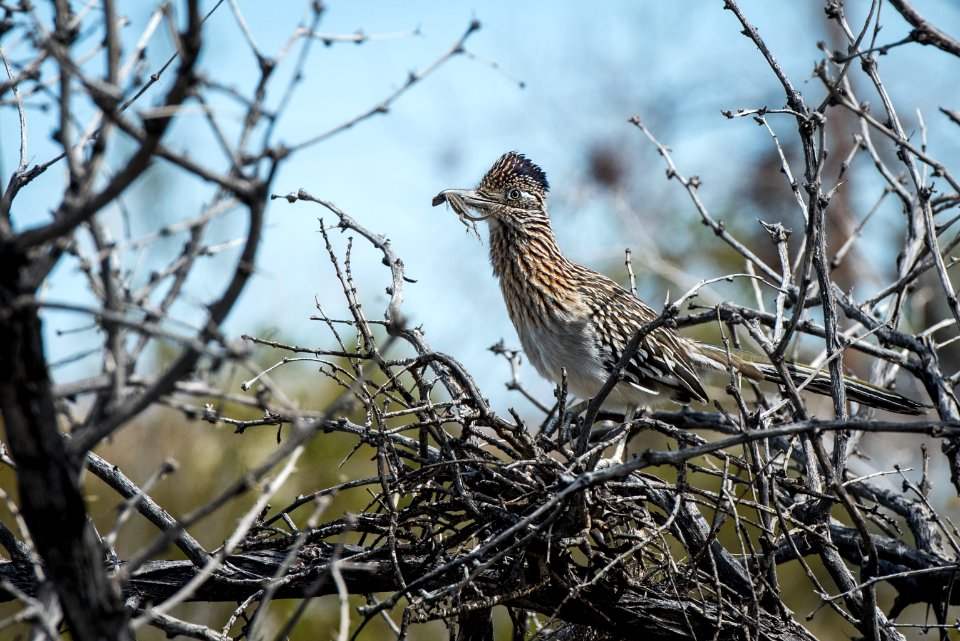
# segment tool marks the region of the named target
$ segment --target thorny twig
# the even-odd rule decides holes
[[[745,330],[781,369],[785,354],[815,342],[823,346],[835,386],[831,419],[823,420],[784,368],[785,389],[741,392],[736,372],[724,372],[712,411],[661,409],[625,421],[602,409],[604,394],[619,382],[616,371],[577,425],[569,426],[565,384],[554,407],[522,387],[520,352],[494,346],[510,365],[510,390],[525,395],[546,417],[501,416],[456,356],[437,352],[403,316],[404,288],[411,284],[399,248],[331,202],[304,189],[269,197],[275,172],[292,154],[388,110],[409,88],[460,53],[479,25],[475,20],[451,48],[372,108],[288,148],[270,142],[309,64],[310,42],[369,42],[373,35],[318,33],[323,5],[311,3],[304,20],[272,57],[239,3],[228,3],[244,44],[260,67],[249,96],[203,66],[197,43],[203,19],[193,2],[188,20],[178,22],[171,5],[158,5],[125,63],[118,47],[120,18],[109,0],[93,54],[104,56],[102,78],[70,46],[94,3],[74,14],[59,4],[54,34],[27,7],[25,23],[47,45],[31,60],[12,63],[4,39],[5,82],[21,120],[33,97],[75,86],[97,111],[83,127],[70,94],[54,100],[63,129],[58,153],[27,170],[24,151],[0,203],[0,250],[31,269],[2,271],[2,309],[39,326],[40,311],[64,310],[90,318],[103,356],[98,373],[66,382],[28,381],[4,395],[6,439],[0,461],[28,481],[32,460],[20,446],[39,431],[7,410],[24,392],[47,391],[17,408],[49,408],[40,424],[63,453],[62,479],[78,478],[80,461],[124,501],[106,536],[108,574],[104,574],[101,541],[94,528],[58,530],[52,543],[84,543],[92,582],[116,597],[106,619],[201,639],[250,636],[266,628],[272,600],[297,597],[301,604],[278,627],[283,635],[304,623],[310,598],[327,594],[339,604],[338,638],[361,635],[376,617],[387,617],[389,633],[404,639],[420,621],[486,629],[495,605],[525,612],[542,637],[572,638],[583,627],[615,637],[813,639],[792,613],[779,586],[786,564],[798,561],[825,611],[872,639],[900,639],[896,618],[911,603],[927,603],[942,630],[956,602],[956,533],[949,518],[938,512],[925,453],[921,482],[913,481],[906,468],[874,469],[856,451],[873,435],[941,439],[960,488],[960,431],[949,350],[956,317],[949,253],[960,240],[944,213],[960,201],[958,183],[926,134],[911,137],[882,82],[874,54],[901,51],[876,42],[883,15],[874,1],[862,25],[849,26],[840,3],[828,2],[827,18],[839,26],[850,50],[826,56],[815,72],[825,91],[812,110],[736,1],[725,2],[768,66],[786,105],[725,112],[754,116],[777,155],[794,221],[764,223],[756,239],[727,230],[701,200],[700,180],[680,173],[668,150],[636,117],[632,121],[654,145],[693,202],[698,220],[741,257],[754,288],[755,308],[732,302],[681,317],[679,308],[715,278],[701,282],[635,335],[634,349],[648,332],[698,323],[719,324],[731,353]],[[318,297],[316,320],[327,338],[312,345],[248,334],[235,344],[221,327],[254,270],[266,206],[270,200],[306,203],[335,221],[320,224],[320,235],[343,305]],[[265,428],[279,441],[204,501],[173,511],[156,497],[190,473],[171,461],[140,485],[91,449],[154,407],[199,420],[193,431],[230,425],[239,439],[253,439]],[[28,501],[38,479],[21,487],[25,510],[2,493],[18,527],[0,525],[0,542],[11,561],[0,563],[0,595],[23,603],[19,617],[52,637],[62,616],[72,628],[84,610],[70,592],[44,588],[68,583],[47,538],[30,537],[39,513]],[[164,222],[138,236],[103,215],[157,159],[212,186],[206,203],[189,216]],[[907,422],[846,413],[840,355],[856,366],[861,354],[878,363],[873,380],[916,393],[918,380],[940,415]],[[877,269],[878,292],[842,292],[831,275],[849,249],[865,244],[893,201],[902,208],[904,246],[897,266]],[[20,188],[62,164],[70,185],[52,219],[34,228],[16,229],[8,211]],[[876,173],[881,189],[849,239],[829,239],[832,196],[865,169]],[[224,158],[218,166],[170,148],[166,133],[185,105],[198,108]],[[276,493],[315,442],[325,447],[346,443],[335,482],[305,463],[313,485],[293,499]],[[241,246],[213,303],[180,310],[203,257],[227,257],[237,242]],[[49,300],[37,289],[64,257],[75,260],[95,303]],[[383,320],[368,318],[370,282],[355,266],[358,245],[369,245],[387,269]],[[233,602],[219,630],[169,615],[170,608],[185,599]],[[916,30],[897,47],[928,43],[952,54],[953,41],[902,0],[889,2]],[[188,26],[171,36],[178,50],[150,75],[132,79],[161,24]],[[835,139],[825,124],[842,112],[853,118],[856,143],[835,177],[826,160]],[[320,370],[309,382],[318,407],[297,405],[277,381],[294,362]],[[597,470],[587,465],[614,437],[643,438],[643,453]],[[139,514],[160,534],[123,563],[113,551]],[[195,530],[243,499],[242,516],[209,552]],[[146,252],[169,237],[183,241],[151,278],[141,278]],[[207,92],[225,93],[243,109],[239,128],[224,124]],[[215,224],[239,211],[248,224],[224,244],[206,237]],[[951,313],[911,329],[932,291],[947,301]],[[297,42],[302,44],[276,108],[265,98]],[[68,483],[60,511],[88,525],[83,497]],[[114,129],[134,147],[125,165],[107,170]],[[881,97],[883,116],[870,112],[854,91],[865,79]],[[160,372],[146,375],[141,364],[162,341],[167,351]],[[60,73],[27,92],[25,84],[48,65]],[[140,114],[129,108],[153,92],[160,108]],[[898,592],[889,608],[876,588],[883,582]],[[269,366],[255,364],[251,353],[280,353]],[[368,595],[366,605],[351,611],[347,594]],[[790,227],[805,230],[799,248],[789,245]],[[187,560],[158,560],[173,544]],[[806,556],[816,556],[830,577],[817,576]],[[800,143],[801,167],[792,167],[788,150]],[[14,335],[4,348],[37,338]],[[939,290],[921,280],[933,269]],[[352,511],[327,509],[335,498]],[[256,606],[250,628],[237,630]],[[14,331],[0,312],[0,331]],[[886,486],[899,477],[904,492]],[[935,177],[949,192],[934,193]]]

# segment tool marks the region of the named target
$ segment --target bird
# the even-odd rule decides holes
[[[447,202],[466,225],[486,221],[489,232],[489,255],[510,317],[526,357],[540,375],[558,385],[564,379],[571,394],[585,400],[595,397],[611,376],[632,338],[659,317],[653,308],[611,278],[568,259],[558,246],[547,209],[547,196],[550,186],[544,171],[524,155],[513,151],[503,154],[484,175],[475,189],[446,189],[433,198],[433,207]],[[684,404],[710,401],[707,382],[710,374],[734,369],[747,379],[784,384],[779,368],[757,354],[720,348],[685,336],[674,327],[661,325],[646,333],[604,402],[604,407],[631,410],[668,400]],[[849,376],[844,381],[847,398],[860,404],[901,414],[922,414],[928,407],[897,393]],[[830,375],[807,365],[786,362],[786,370],[797,384],[812,376],[805,389],[823,395],[831,395]]]

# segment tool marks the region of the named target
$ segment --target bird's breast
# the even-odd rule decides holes
[[[519,236],[502,226],[491,228],[491,260],[501,288],[505,304],[527,358],[540,375],[559,384],[565,375],[570,394],[583,398],[589,398],[595,395],[607,380],[606,363],[610,356],[603,353],[603,342],[598,334],[593,312],[586,303],[578,268],[561,256],[550,233],[520,241]]]
[[[544,322],[533,324],[515,324],[522,347],[529,361],[541,376],[559,384],[565,373],[569,391],[575,396],[588,398],[596,394],[607,378],[603,357],[595,335],[587,320],[562,320],[548,317]]]

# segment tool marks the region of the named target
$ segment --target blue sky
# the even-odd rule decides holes
[[[485,350],[498,339],[517,345],[486,256],[486,246],[467,234],[450,210],[430,207],[431,198],[443,188],[471,186],[504,150],[520,150],[545,168],[553,186],[551,208],[561,246],[573,259],[599,269],[621,261],[625,246],[637,252],[658,242],[684,242],[690,245],[689,283],[718,275],[698,262],[697,244],[712,241],[710,232],[678,238],[670,221],[644,217],[644,210],[674,211],[694,222],[697,216],[676,183],[667,183],[656,151],[626,120],[640,114],[673,150],[680,170],[704,178],[703,198],[716,209],[728,207],[746,160],[770,144],[767,133],[747,119],[727,121],[719,110],[782,105],[784,95],[759,53],[721,2],[644,0],[597,3],[516,2],[329,2],[318,31],[330,34],[418,34],[354,44],[314,45],[302,82],[275,139],[290,145],[320,133],[383,100],[406,80],[408,72],[428,66],[456,41],[473,18],[483,27],[466,42],[469,53],[497,64],[500,70],[466,54],[455,58],[395,102],[389,112],[295,155],[273,181],[275,194],[303,189],[333,202],[370,229],[388,236],[416,284],[407,285],[405,311],[412,324],[422,324],[432,345],[464,362],[498,409],[530,409],[518,396],[504,394],[507,366]],[[343,306],[325,254],[316,219],[332,220],[318,206],[272,202],[259,271],[226,327],[231,334],[266,332],[311,346],[330,345],[324,327],[309,320],[316,295],[332,313]],[[822,4],[745,0],[739,4],[760,31],[791,78],[813,103],[822,95],[809,73],[821,54],[815,48]],[[910,110],[920,98],[929,125],[942,126],[936,106],[954,107],[960,68],[955,58],[916,45],[879,60],[893,97]],[[140,234],[196,210],[210,195],[205,186],[179,179],[162,170],[138,184],[125,199]],[[208,22],[203,68],[241,89],[255,83],[254,61],[226,4]],[[625,225],[611,213],[611,198],[585,180],[585,158],[596,145],[616,146],[629,161],[631,208],[640,224]],[[260,48],[274,54],[304,17],[299,2],[239,2]],[[51,197],[64,178],[55,168],[18,198],[15,220],[21,226],[42,220],[56,203]],[[376,256],[357,245],[357,277],[371,318],[382,314],[388,275]],[[202,160],[217,154],[198,119],[186,118],[172,132],[170,144]],[[48,350],[54,361],[81,348],[83,338],[55,333],[82,321],[50,315]],[[222,271],[236,254],[227,253],[191,285],[190,297],[196,307],[220,291]],[[5,174],[16,165],[16,113],[0,110],[0,156]],[[65,263],[44,293],[61,301],[78,295],[76,266]],[[44,114],[29,112],[32,162],[44,161],[50,154]],[[944,0],[920,8],[949,32],[960,33],[960,8]],[[141,3],[124,4],[132,22],[125,35],[132,43],[146,19]],[[175,239],[153,247],[143,260],[164,263],[183,240]],[[243,216],[231,216],[214,231],[226,241],[243,233]],[[888,17],[880,42],[897,40],[908,31],[886,6]],[[148,51],[148,66],[154,70],[169,52],[169,38],[163,35]],[[522,378],[543,398],[550,399],[550,387],[527,367]],[[904,70],[918,61],[939,82],[925,82]],[[90,359],[57,374],[70,378],[98,365]],[[946,148],[934,150],[944,158],[959,153],[955,128]],[[225,123],[240,112],[224,100],[217,104]],[[793,132],[792,121],[771,120],[784,136]],[[666,291],[642,291],[658,307]],[[296,56],[290,55],[277,74],[289,73]],[[274,85],[274,103],[284,85]]]

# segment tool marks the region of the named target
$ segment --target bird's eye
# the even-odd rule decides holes
[[[521,197],[521,191],[516,188],[512,188],[506,191],[506,195],[507,199],[512,200],[519,200]]]

